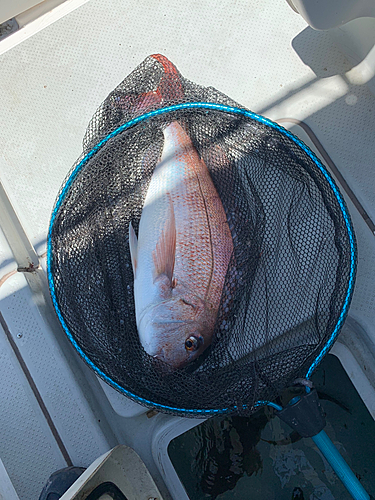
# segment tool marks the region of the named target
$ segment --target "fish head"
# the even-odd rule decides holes
[[[181,368],[192,361],[198,358],[211,342],[216,316],[209,305],[198,299],[190,297],[179,297],[159,304],[150,309],[139,322],[139,331],[144,349],[156,359],[160,360],[174,368]]]

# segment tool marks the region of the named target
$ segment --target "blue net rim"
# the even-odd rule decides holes
[[[342,327],[347,315],[353,293],[356,273],[357,251],[353,227],[345,202],[335,182],[325,167],[318,158],[303,141],[280,125],[262,116],[245,109],[220,104],[201,102],[189,102],[170,106],[146,113],[131,120],[122,125],[109,134],[95,146],[91,150],[77,165],[71,173],[58,197],[53,210],[50,222],[47,240],[47,271],[49,288],[54,308],[61,324],[70,341],[78,353],[94,372],[110,385],[117,390],[133,400],[143,405],[172,413],[182,413],[200,416],[210,416],[228,413],[235,413],[237,409],[246,410],[247,406],[216,409],[186,409],[163,405],[147,400],[132,393],[123,388],[109,377],[92,362],[77,343],[70,332],[60,311],[56,295],[52,269],[52,229],[56,215],[72,184],[82,168],[108,141],[124,131],[146,120],[156,116],[182,110],[197,109],[204,109],[239,115],[252,119],[277,130],[300,146],[321,171],[328,182],[335,195],[342,212],[348,233],[350,245],[351,266],[347,294],[338,320],[332,334],[319,354],[307,370],[305,378],[309,379],[314,371],[333,345]],[[257,401],[254,406],[259,407],[269,404],[269,401]]]

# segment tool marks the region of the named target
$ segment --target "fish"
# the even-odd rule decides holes
[[[138,93],[134,90],[124,93],[120,88],[111,98],[111,107],[120,112],[117,121],[121,121],[124,113],[129,120],[144,113],[160,108],[168,102],[173,103],[184,100],[184,92],[181,75],[174,64],[161,54],[153,54],[147,58],[149,60],[153,59],[162,68],[162,73],[157,87],[147,92]]]
[[[137,236],[131,223],[129,225],[129,245],[134,278],[134,293],[136,324],[141,344],[147,353],[175,368],[181,368],[197,358],[211,343],[227,270],[233,251],[233,243],[224,208],[204,160],[200,157],[184,127],[176,120],[163,129],[164,142],[161,157],[153,172],[144,203]]]

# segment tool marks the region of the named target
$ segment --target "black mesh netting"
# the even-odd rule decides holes
[[[272,400],[297,377],[303,376],[327,343],[348,303],[348,291],[353,255],[343,211],[332,188],[318,166],[296,142],[281,131],[256,119],[204,107],[171,111],[149,118],[115,135],[98,148],[98,143],[121,125],[146,112],[184,102],[207,102],[239,107],[236,103],[214,89],[198,86],[183,78],[169,61],[161,56],[150,56],[108,96],[93,117],[84,140],[84,154],[74,167],[59,195],[52,220],[49,238],[49,270],[55,303],[72,338],[95,367],[126,391],[150,406],[166,406],[165,410],[185,416],[185,410],[223,410],[246,414],[253,413],[257,400]],[[183,123],[200,155],[205,161],[223,204],[233,239],[234,249],[224,286],[212,344],[198,360],[179,370],[166,370],[142,349],[136,328],[133,289],[133,275],[129,249],[128,232],[130,220],[137,233],[147,188],[163,146],[163,127],[175,120]]]

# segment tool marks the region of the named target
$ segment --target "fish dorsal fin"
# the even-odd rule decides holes
[[[164,274],[169,278],[172,287],[173,274],[175,262],[176,242],[176,233],[175,218],[172,199],[169,194],[169,204],[164,228],[160,236],[153,253],[154,269],[154,279],[163,274]]]
[[[130,221],[129,228],[129,245],[131,258],[134,277],[135,279],[136,274],[137,260],[138,240],[131,222]]]

